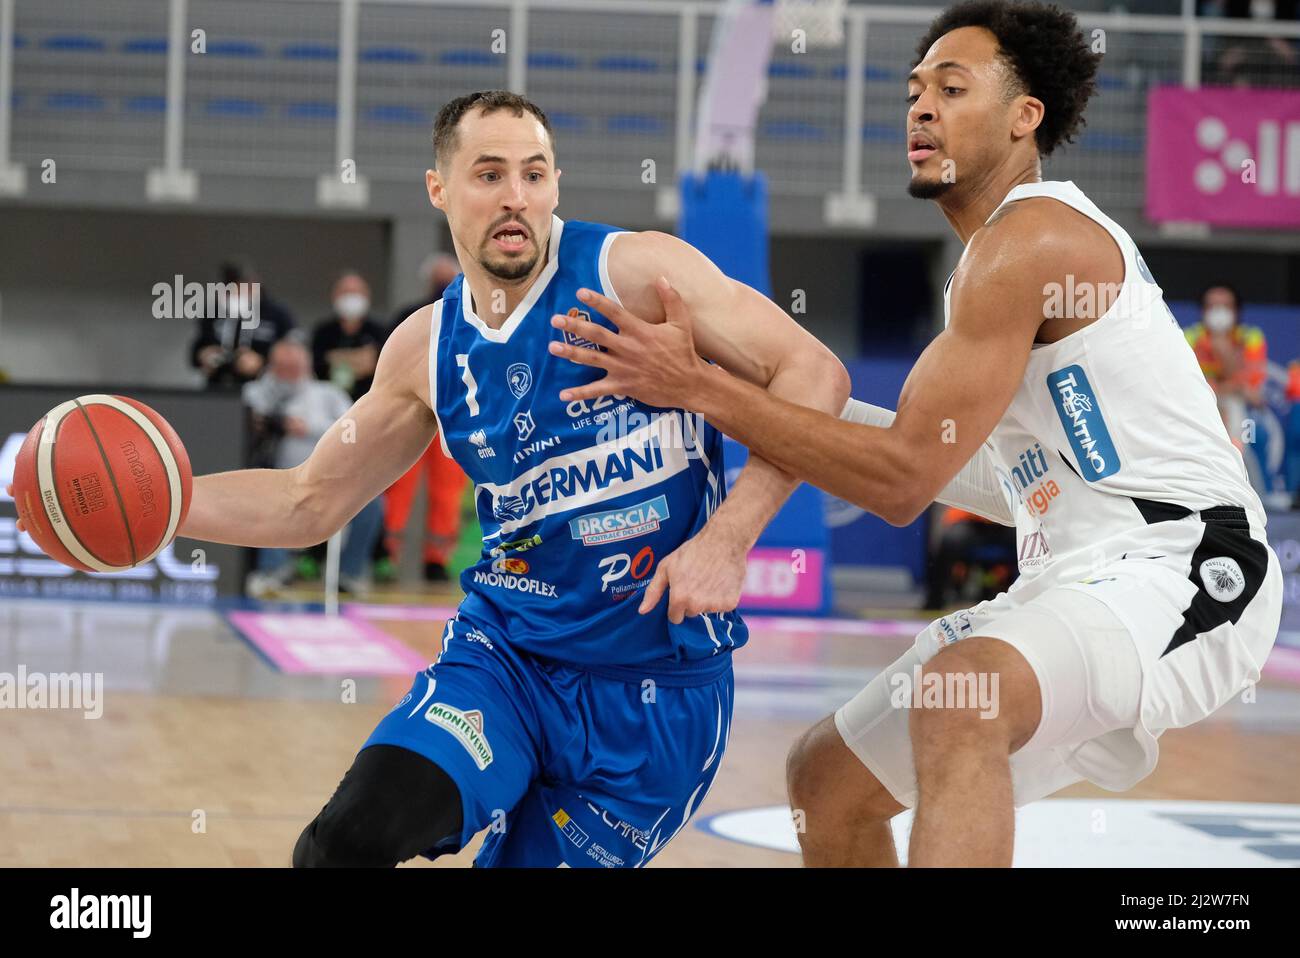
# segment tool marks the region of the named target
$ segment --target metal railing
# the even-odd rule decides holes
[[[646,160],[654,160],[659,188],[667,192],[689,161],[696,95],[718,2],[663,0],[650,5],[620,0],[165,0],[0,0],[0,195],[20,193],[48,159],[75,169],[141,171],[151,200],[193,201],[204,175],[315,178],[320,205],[365,206],[369,183],[418,179],[430,158],[429,132],[439,104],[467,90],[502,86],[534,97],[553,118],[566,184],[601,190],[641,182]],[[900,191],[904,176],[904,84],[917,39],[939,7],[853,6],[847,10],[845,45],[796,53],[780,43],[774,49],[755,153],[775,196],[827,197],[851,212],[863,197]],[[1105,44],[1099,94],[1090,106],[1084,137],[1047,166],[1050,176],[1078,179],[1099,202],[1141,207],[1147,89],[1167,82],[1192,87],[1225,76],[1274,83],[1291,68],[1284,51],[1300,49],[1300,25],[1080,12],[1082,29]]]

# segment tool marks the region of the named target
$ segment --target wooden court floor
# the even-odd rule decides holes
[[[298,833],[328,797],[365,736],[409,686],[409,675],[360,680],[355,702],[343,701],[337,677],[281,675],[211,610],[79,606],[73,609],[28,601],[0,603],[0,670],[104,672],[103,717],[87,720],[78,709],[0,709],[0,866],[285,866]],[[910,643],[909,626],[854,622],[794,630],[769,620],[755,623],[749,646],[737,654],[737,705],[728,754],[695,822],[737,810],[783,805],[785,753],[800,731],[838,706]],[[1082,783],[1060,792],[1058,798],[1273,803],[1300,807],[1300,685],[1266,677],[1252,703],[1233,703],[1199,726],[1165,733],[1157,771],[1122,797]],[[797,855],[686,826],[652,866],[799,866]],[[432,622],[390,622],[384,629],[422,654],[431,654],[439,628]],[[430,867],[460,867],[470,863],[476,845]]]

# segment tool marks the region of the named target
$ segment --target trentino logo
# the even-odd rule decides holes
[[[1075,364],[1050,373],[1047,378],[1048,389],[1063,427],[1070,440],[1082,477],[1089,482],[1094,482],[1114,474],[1120,470],[1121,464],[1099,405],[1085,372],[1080,365]]]

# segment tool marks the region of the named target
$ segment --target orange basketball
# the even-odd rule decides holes
[[[173,540],[190,504],[192,476],[188,455],[176,432],[155,410],[127,397],[95,394],[64,402],[45,415],[30,431],[16,458],[13,486],[18,515],[31,536],[47,555],[73,568],[91,572],[118,572],[148,561]]]

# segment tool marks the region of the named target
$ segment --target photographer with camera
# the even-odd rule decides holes
[[[227,297],[214,315],[206,315],[199,320],[199,329],[191,348],[191,365],[203,372],[207,388],[227,388],[255,380],[262,371],[272,346],[294,328],[294,321],[287,309],[266,295],[254,267],[248,262],[226,262],[220,268],[221,283],[234,294]]]

